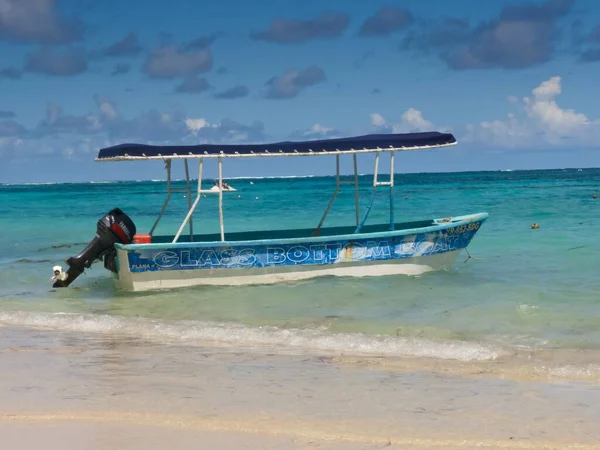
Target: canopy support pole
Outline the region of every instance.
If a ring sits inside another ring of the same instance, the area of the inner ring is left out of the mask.
[[[171,160],[165,160],[165,167],[167,174],[167,196],[159,214],[152,227],[149,232],[150,235],[152,235],[158,224],[163,216],[165,212],[171,197],[172,192],[171,187]]]
[[[188,159],[184,159],[184,163],[186,180],[186,184],[188,205],[188,209],[191,210],[192,207],[191,190],[189,171]],[[193,218],[194,217],[190,216],[189,220],[190,242],[193,242],[194,238],[193,229]]]
[[[197,194],[193,203],[190,207],[188,212],[185,218],[173,240],[172,243],[176,243],[180,236],[187,223],[191,218],[194,211],[200,199],[202,191],[201,187],[202,179],[203,164],[204,158],[199,158],[198,173]]]
[[[354,183],[355,203],[355,214],[356,226],[360,225],[359,224],[359,199],[358,176],[358,170],[357,155],[356,152],[353,156]]]
[[[390,155],[390,183],[389,198],[390,220],[390,231],[394,231],[395,227],[394,208],[394,156],[395,152],[391,150]]]
[[[218,159],[218,169],[219,191],[218,203],[219,215],[219,221],[220,229],[221,241],[224,241],[224,232],[223,209],[223,196],[222,163],[222,159],[220,156]]]

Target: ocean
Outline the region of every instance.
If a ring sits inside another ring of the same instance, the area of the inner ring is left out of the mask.
[[[268,346],[281,351],[313,351],[485,361],[518,350],[600,350],[600,257],[600,200],[592,197],[600,191],[600,169],[565,169],[561,170],[399,174],[395,178],[396,221],[411,220],[485,212],[490,215],[468,248],[474,259],[462,254],[452,270],[415,276],[393,276],[377,278],[349,278],[327,277],[292,283],[246,287],[203,287],[144,293],[118,292],[109,273],[98,262],[67,289],[51,289],[51,268],[79,252],[94,235],[97,220],[113,207],[120,207],[133,218],[139,233],[149,230],[162,205],[167,186],[161,181],[10,185],[0,185],[0,323],[6,326],[100,333],[122,333],[159,340],[184,342],[205,341],[242,346]],[[234,179],[228,181],[239,191],[224,194],[225,231],[316,226],[330,198],[336,180],[330,177],[288,178]],[[353,221],[353,188],[344,186],[325,225],[343,225]],[[201,199],[194,221],[195,230],[219,231],[216,196]],[[176,193],[157,232],[173,233],[186,213],[187,199]],[[368,223],[388,220],[388,193],[381,189]],[[360,197],[363,210],[370,196],[370,176],[360,176]],[[540,224],[536,231],[529,228],[533,222]]]
[[[250,448],[359,450],[367,448],[472,449],[478,448],[531,449],[597,449],[600,441],[600,298],[599,255],[600,169],[569,169],[541,171],[400,174],[395,178],[396,221],[438,218],[480,212],[490,213],[466,252],[449,271],[374,278],[326,277],[282,284],[241,287],[202,287],[139,293],[119,292],[110,273],[99,262],[65,289],[52,289],[51,268],[77,253],[94,237],[98,219],[117,206],[133,218],[140,233],[149,230],[165,199],[165,182],[153,181],[64,184],[0,185],[0,432],[8,446],[23,448],[158,449]],[[225,231],[316,226],[333,190],[333,177],[228,179],[238,191],[224,194]],[[345,185],[325,224],[345,225],[354,221],[353,188]],[[201,199],[194,221],[195,230],[218,231],[217,198],[210,196]],[[188,199],[178,192],[156,232],[173,233],[183,219]],[[388,194],[382,189],[368,222],[387,221]],[[360,198],[363,211],[370,197],[370,176],[360,178]]]

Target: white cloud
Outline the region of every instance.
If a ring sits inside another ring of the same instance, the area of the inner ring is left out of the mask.
[[[257,121],[249,125],[244,125],[230,119],[224,119],[218,122],[212,123],[203,118],[186,118],[184,122],[187,129],[195,138],[189,143],[245,143],[261,141],[265,138],[263,124]]]
[[[100,112],[108,118],[111,119],[116,119],[118,115],[113,105],[108,101],[104,101],[99,104],[99,106]]]
[[[302,130],[297,130],[290,134],[290,138],[298,140],[324,139],[340,137],[345,134],[334,128],[330,128],[317,123],[310,128]]]
[[[553,76],[536,87],[531,91],[531,95],[520,100],[513,96],[508,97],[510,103],[515,105],[516,110],[508,114],[506,120],[485,121],[478,124],[466,126],[465,140],[506,147],[519,147],[538,146],[543,143],[554,145],[564,143],[567,139],[571,146],[575,143],[582,145],[597,144],[600,133],[600,122],[590,120],[585,114],[569,109],[564,109],[559,106],[556,99],[562,93],[562,78],[558,76]]]
[[[571,109],[561,109],[554,99],[561,93],[561,77],[553,77],[542,83],[532,91],[534,97],[522,99],[529,117],[538,124],[556,133],[566,133],[577,130],[590,124],[589,120],[583,113],[578,113]]]
[[[421,111],[413,108],[409,108],[401,117],[402,121],[400,126],[410,128],[411,130],[420,131],[427,131],[432,129],[433,124],[423,118]]]
[[[311,129],[306,131],[305,134],[310,135],[323,135],[327,134],[333,130],[334,129],[328,128],[318,123],[312,126]]]
[[[422,112],[414,108],[410,108],[401,115],[401,120],[397,123],[388,123],[382,115],[378,113],[373,113],[370,115],[371,125],[379,129],[380,132],[391,133],[399,133],[420,132],[431,131],[435,128],[432,123],[424,118]]]
[[[186,126],[191,133],[197,134],[200,129],[210,126],[208,122],[208,121],[203,118],[193,119],[189,118],[185,120],[185,122]]]
[[[533,89],[532,92],[535,98],[541,100],[550,100],[554,98],[562,92],[561,85],[561,77],[555,76],[547,80],[542,82],[539,86]]]
[[[385,126],[386,123],[385,120],[380,114],[376,113],[372,113],[370,116],[371,120],[371,124],[376,127],[380,127]]]

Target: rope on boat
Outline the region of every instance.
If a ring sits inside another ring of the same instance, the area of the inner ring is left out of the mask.
[[[361,221],[355,230],[354,233],[355,234],[359,233],[363,227],[369,215],[373,205],[376,193],[376,187],[372,187],[372,194],[370,202]]]
[[[468,249],[466,247],[465,250],[468,256],[466,260],[463,262],[466,263],[469,259],[480,260],[482,259],[477,257],[472,256]]]

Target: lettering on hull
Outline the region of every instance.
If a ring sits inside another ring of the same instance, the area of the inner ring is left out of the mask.
[[[263,268],[302,265],[325,265],[349,262],[383,261],[433,255],[466,248],[481,224],[476,221],[476,225],[470,224],[433,232],[391,237],[384,239],[367,239],[351,241],[335,241],[311,244],[279,244],[250,246],[233,246],[195,247],[175,246],[170,248],[134,250],[128,252],[129,268],[131,272],[139,272],[169,270],[209,270],[233,268]]]

